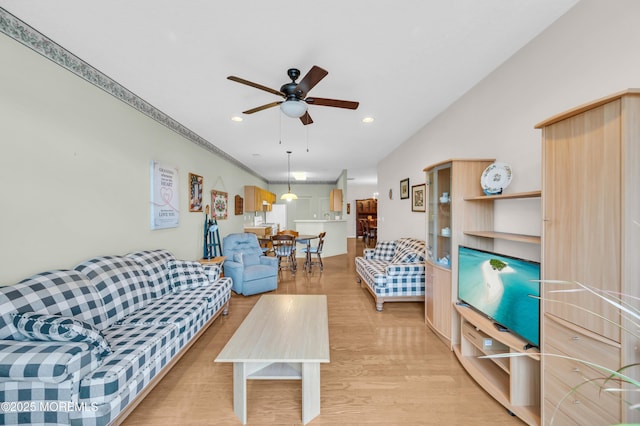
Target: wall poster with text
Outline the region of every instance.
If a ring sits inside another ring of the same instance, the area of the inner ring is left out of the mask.
[[[179,199],[178,170],[176,167],[164,165],[151,160],[151,229],[159,229],[170,228],[179,226]]]

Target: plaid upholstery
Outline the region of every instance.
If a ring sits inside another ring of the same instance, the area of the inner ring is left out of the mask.
[[[373,256],[375,252],[375,249],[368,248],[364,248],[363,251],[363,257],[366,259],[373,259]]]
[[[389,253],[390,242],[378,242],[374,253],[365,251],[365,256],[355,258],[356,272],[367,285],[376,298],[377,309],[380,311],[385,297],[406,297],[425,296],[425,268],[424,264],[425,246],[423,241],[410,238],[404,238],[393,242],[394,252]],[[411,260],[411,262],[393,263],[397,260]]]
[[[76,319],[54,315],[31,313],[13,313],[13,322],[18,331],[30,340],[43,341],[85,342],[98,349],[99,356],[105,356],[111,353],[111,348],[101,332],[89,324]]]
[[[376,293],[382,296],[421,296],[425,294],[425,285],[424,274],[422,275],[400,276],[388,276],[385,287],[380,287],[376,286],[375,289]]]
[[[182,293],[173,297],[170,295],[161,299],[157,299],[153,301],[148,305],[129,316],[118,322],[118,325],[145,325],[152,324],[161,325],[172,324],[178,326],[178,332],[182,334],[193,323],[197,322],[198,318],[204,315],[204,312],[207,308],[206,301],[202,298],[186,296]]]
[[[74,270],[56,270],[39,273],[12,286],[0,287],[0,339],[8,339],[25,340],[24,336],[17,331],[13,324],[13,320],[10,314],[18,312],[31,312],[46,313],[76,318],[101,329],[106,326],[107,320],[102,301],[98,292],[88,281],[86,276]]]
[[[391,263],[412,263],[417,261],[418,256],[415,252],[407,250],[399,251],[401,250],[396,250],[392,259],[391,258]]]
[[[78,378],[83,376],[98,366],[99,362],[96,350],[91,350],[91,345],[85,342],[52,342],[10,341],[0,341],[0,382],[9,380],[18,381],[37,381],[47,383],[60,383],[73,377]]]
[[[85,274],[97,289],[103,301],[107,318],[107,324],[112,325],[126,316],[146,305],[151,300],[151,290],[147,283],[146,276],[142,268],[137,262],[130,258],[119,256],[105,256],[90,259],[73,268]]]
[[[389,262],[378,260],[370,260],[359,257],[355,257],[356,267],[356,271],[362,278],[373,289],[378,286],[384,286],[386,282],[385,267]]]
[[[396,247],[396,241],[380,241],[377,242],[371,259],[389,261],[393,258]]]
[[[170,358],[167,353],[175,352],[175,347],[177,336],[177,327],[170,324],[149,324],[145,325],[127,325],[111,327],[104,331],[115,353],[103,359],[102,365],[83,378],[80,384],[80,399],[101,404],[111,400],[123,389],[127,388],[131,380],[139,380],[138,375],[143,374],[142,371],[147,363],[152,363],[156,356],[165,359],[165,363]]]
[[[396,251],[405,252],[411,252],[416,253],[417,257],[415,260],[417,262],[421,262],[425,261],[425,250],[426,250],[424,241],[412,238],[402,238],[397,240]]]
[[[223,268],[222,264],[210,264],[206,265],[203,265],[203,268],[207,276],[210,283],[214,283],[220,279],[222,272]]]
[[[210,314],[207,318],[208,319],[214,314],[218,312],[231,298],[232,279],[228,277],[223,277],[211,285],[200,287],[181,294],[188,294],[196,296],[206,301],[208,310]]]
[[[169,283],[167,276],[166,263],[171,260],[175,260],[175,257],[169,251],[162,249],[157,250],[141,251],[128,254],[125,256],[131,258],[141,265],[144,271],[147,276],[147,280],[151,289],[153,299],[160,297],[170,292]]]
[[[174,293],[208,284],[208,278],[200,262],[176,260],[170,260],[167,264],[167,276],[172,292]]]
[[[102,332],[114,352],[102,358],[98,357],[98,350],[87,342],[34,341],[0,340],[0,401],[40,404],[50,402],[56,404],[62,401],[76,404],[72,410],[0,412],[0,424],[77,425],[105,426],[124,410],[127,406],[203,327],[230,302],[232,278],[219,278],[222,265],[207,265],[204,285],[175,294],[165,291],[164,297],[150,299],[153,292],[164,286],[168,288],[164,258],[171,253],[158,251],[132,253],[127,257],[108,256],[88,260],[71,271],[51,271],[32,277],[29,285],[18,284],[0,289],[2,331],[11,336],[20,334],[11,321],[11,314],[31,312],[81,319]],[[52,330],[26,332],[45,335]]]
[[[0,425],[31,425],[46,426],[69,425],[69,411],[61,410],[59,406],[60,401],[77,401],[77,394],[72,387],[72,382],[68,381],[58,384],[53,384],[35,381],[31,382],[13,381],[0,381],[0,401],[18,404],[35,404],[35,407],[46,409],[48,402],[50,411],[30,410],[10,410],[6,411],[0,410]]]

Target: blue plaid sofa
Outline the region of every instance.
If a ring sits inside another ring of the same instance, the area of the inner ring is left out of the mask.
[[[119,424],[160,380],[213,321],[220,315],[228,312],[232,283],[231,278],[221,278],[221,265],[203,266],[196,262],[180,261],[165,249],[132,253],[125,256],[104,256],[86,260],[71,270],[47,270],[0,290],[0,424],[75,425],[96,425]]]
[[[375,249],[364,248],[363,255],[355,258],[356,271],[358,275],[357,279],[359,283],[365,282],[369,291],[375,300],[377,311],[382,311],[384,302],[417,301],[424,301],[425,295],[425,245],[424,241],[412,238],[403,238],[393,241],[381,241],[377,242]]]

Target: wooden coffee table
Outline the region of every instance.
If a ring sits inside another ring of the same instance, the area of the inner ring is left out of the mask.
[[[246,398],[246,381],[250,379],[259,380],[302,380],[302,421],[304,425],[320,414],[320,363],[330,362],[329,347],[327,301],[325,295],[263,295],[256,304],[215,360],[215,362],[233,362],[234,411],[244,425],[247,421]]]

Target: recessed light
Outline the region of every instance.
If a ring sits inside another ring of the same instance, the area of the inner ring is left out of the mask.
[[[237,122],[242,122],[243,120],[243,118],[239,116],[232,116],[231,119],[232,121]]]
[[[372,117],[365,117],[362,119],[363,123],[367,123],[368,124],[374,122],[374,118]]]
[[[296,181],[301,180],[305,180],[307,179],[306,172],[292,172],[292,174],[294,178]]]

